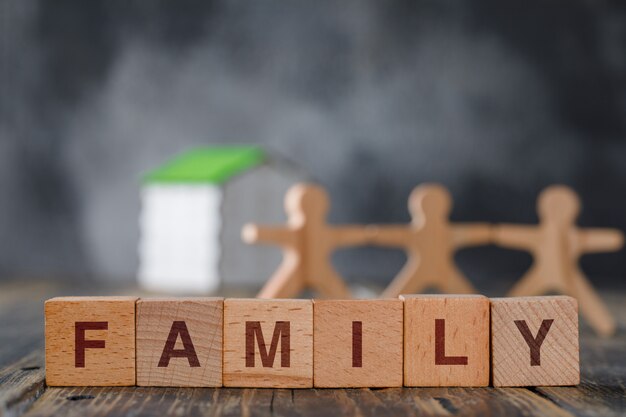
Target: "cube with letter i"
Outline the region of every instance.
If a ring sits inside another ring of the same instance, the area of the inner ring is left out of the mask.
[[[178,298],[142,299],[137,302],[136,342],[137,348],[137,386],[203,387],[222,387],[222,344],[223,322],[223,298],[199,298]]]
[[[488,386],[489,379],[489,299],[480,295],[404,295],[400,297],[404,302],[404,386]]]
[[[314,387],[402,387],[403,303],[398,298],[388,300],[314,300]]]
[[[227,387],[292,388],[311,388],[313,383],[313,309],[311,300],[267,299],[225,299],[224,304],[224,321],[223,384]]]
[[[497,387],[508,386],[530,386],[575,385],[580,382],[579,361],[578,312],[576,299],[566,296],[542,296],[537,297],[491,298],[492,336],[492,363],[493,385]]]
[[[45,304],[45,329],[46,383],[50,386],[131,386],[135,384],[135,307],[136,297],[60,297],[47,300]]]

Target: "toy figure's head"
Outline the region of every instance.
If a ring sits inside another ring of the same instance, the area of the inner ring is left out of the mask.
[[[541,220],[547,220],[564,225],[573,224],[579,214],[581,205],[578,195],[569,187],[562,185],[551,186],[542,191],[539,196],[537,206],[538,214]]]
[[[308,183],[299,183],[290,188],[286,194],[285,203],[285,209],[290,216],[301,216],[302,213],[306,213],[306,219],[319,218],[325,218],[330,206],[329,198],[325,190],[320,186]]]
[[[443,186],[439,184],[427,183],[414,188],[409,198],[409,210],[414,218],[420,218],[422,217],[430,219],[443,218],[448,218],[452,207],[452,199],[448,190]]]

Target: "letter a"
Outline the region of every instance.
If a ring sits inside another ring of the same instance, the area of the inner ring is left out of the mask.
[[[170,358],[175,357],[184,357],[188,359],[189,365],[191,367],[201,367],[185,321],[174,321],[172,325],[158,365],[158,367],[168,367]],[[183,349],[175,349],[176,342],[179,335],[183,344]]]

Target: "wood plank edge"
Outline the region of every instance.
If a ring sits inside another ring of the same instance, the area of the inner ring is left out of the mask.
[[[21,415],[25,412],[42,396],[46,389],[45,378],[45,370],[43,364],[43,353],[40,349],[30,353],[14,363],[0,370],[0,417],[12,417]],[[21,387],[16,388],[16,383],[10,379],[16,379],[22,383]]]

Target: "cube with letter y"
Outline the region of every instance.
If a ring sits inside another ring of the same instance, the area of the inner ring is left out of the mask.
[[[282,299],[278,300],[258,299],[225,299],[224,304],[224,321],[223,384],[227,387],[292,388],[305,388],[312,387],[313,377],[313,309],[311,300],[296,300]]]
[[[530,386],[575,385],[580,381],[579,363],[578,315],[577,302],[574,298],[566,296],[541,296],[535,297],[491,298],[492,336],[492,363],[493,385],[497,387],[508,386]]]
[[[404,386],[487,386],[489,382],[489,299],[480,295],[403,295],[404,304]]]
[[[314,300],[314,387],[401,387],[403,380],[403,302],[397,298],[388,300]]]
[[[45,304],[45,331],[46,381],[49,386],[131,386],[135,384],[135,307],[136,297],[60,297],[47,300]]]
[[[223,321],[223,298],[196,297],[196,298],[176,298],[142,299],[137,302],[136,344],[137,348],[137,385],[142,386],[199,387],[222,387],[222,343]]]

